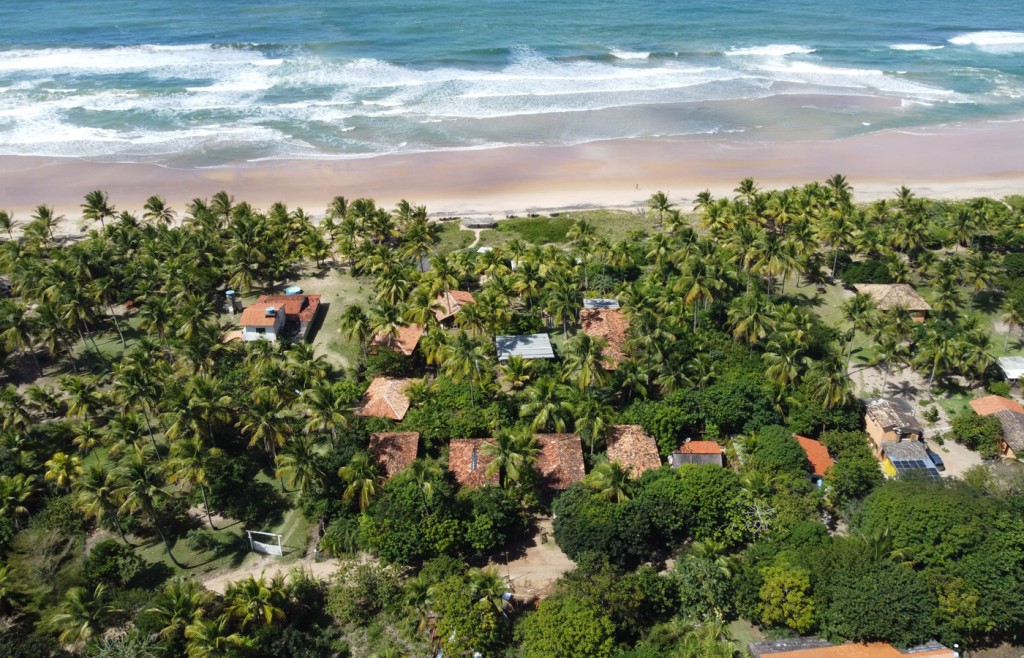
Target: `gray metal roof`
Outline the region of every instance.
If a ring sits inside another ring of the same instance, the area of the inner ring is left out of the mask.
[[[503,361],[513,356],[519,355],[526,359],[553,359],[555,355],[548,334],[531,334],[527,335],[496,336],[495,341],[499,361]]]
[[[583,305],[585,309],[619,309],[620,305],[618,300],[613,298],[587,298],[583,300]]]
[[[1024,356],[1008,356],[1004,357],[998,357],[997,361],[1007,379],[1012,380],[1017,380],[1024,377]]]
[[[707,465],[712,464],[720,467],[723,466],[723,457],[721,453],[717,454],[704,454],[682,453],[674,452],[669,457],[668,462],[672,468],[678,468],[683,465],[687,464],[698,465]]]

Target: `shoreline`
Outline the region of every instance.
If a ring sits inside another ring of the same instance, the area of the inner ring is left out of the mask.
[[[374,198],[381,207],[389,208],[402,198],[426,206],[431,214],[489,215],[595,208],[636,208],[661,189],[685,211],[698,192],[708,188],[717,196],[729,194],[741,179],[752,176],[765,189],[801,185],[839,173],[847,177],[859,202],[893,196],[896,189],[905,184],[921,197],[960,198],[1024,193],[1024,163],[1019,159],[1018,145],[1024,143],[1024,121],[946,126],[921,134],[906,130],[882,132],[846,138],[804,141],[758,141],[716,136],[601,141],[559,146],[514,146],[486,149],[383,155],[366,158],[261,161],[209,168],[175,168],[149,163],[113,163],[29,156],[0,156],[0,206],[24,222],[38,204],[47,204],[70,220],[79,218],[83,195],[94,189],[105,190],[118,210],[138,211],[149,195],[162,195],[179,214],[191,198],[207,198],[221,190],[260,209],[278,200],[319,215],[334,196]]]

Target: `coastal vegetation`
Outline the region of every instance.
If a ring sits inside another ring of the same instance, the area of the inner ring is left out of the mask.
[[[641,216],[607,211],[507,221],[480,236],[484,249],[406,200],[389,211],[369,199],[334,198],[321,218],[279,203],[261,211],[223,192],[176,209],[154,195],[138,213],[119,210],[102,190],[84,197],[81,234],[44,204],[27,218],[0,212],[0,267],[9,295],[0,300],[0,616],[0,644],[10,656],[352,656],[445,655],[605,657],[739,656],[731,629],[742,619],[769,637],[815,634],[837,641],[883,641],[906,647],[932,639],[973,649],[1018,639],[1024,631],[1024,473],[999,461],[996,426],[965,413],[953,418],[948,436],[989,460],[958,477],[885,479],[867,436],[850,369],[870,367],[884,371],[883,395],[898,372],[915,371],[939,405],[965,401],[977,391],[1010,392],[994,357],[1024,349],[1024,204],[1021,199],[927,200],[902,187],[891,199],[859,205],[847,180],[838,175],[821,184],[768,192],[745,179],[728,199],[701,192],[689,213],[659,192]],[[298,281],[337,291],[311,342],[225,341],[237,319],[223,310],[228,287],[248,301]],[[691,440],[717,443],[726,463],[631,470],[608,456],[614,427],[638,426],[665,459]],[[501,574],[551,517],[552,540],[576,565],[540,593]],[[542,434],[577,434],[584,465],[577,480],[555,488],[540,473]],[[933,309],[919,322],[903,308],[885,310],[839,283],[913,283]],[[356,414],[372,380],[407,377],[409,409],[398,421]],[[616,298],[627,325],[619,345],[583,330],[581,312],[587,298]],[[494,336],[548,333],[558,358],[497,360]],[[416,458],[389,474],[370,443],[380,432],[417,432]],[[487,485],[460,484],[452,458],[452,440],[485,438],[479,453]],[[244,529],[283,535],[281,562],[254,562]],[[796,434],[820,440],[836,462],[818,485]],[[424,330],[410,355],[386,346],[412,324]],[[473,294],[448,320],[437,300],[454,291]],[[306,568],[322,558],[333,568],[326,582]],[[236,574],[222,591],[203,587],[210,577]]]

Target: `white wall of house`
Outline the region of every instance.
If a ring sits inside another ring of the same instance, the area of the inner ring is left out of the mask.
[[[259,340],[266,340],[272,342],[277,341],[283,329],[285,321],[284,314],[279,312],[272,327],[259,327],[245,326],[241,327],[242,333],[242,342],[248,342]]]

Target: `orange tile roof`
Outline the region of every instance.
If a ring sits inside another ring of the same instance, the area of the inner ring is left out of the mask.
[[[355,415],[385,418],[398,421],[403,419],[409,408],[410,402],[404,391],[415,379],[400,379],[385,377],[378,377],[372,381],[363,398],[363,402]]]
[[[824,476],[830,467],[834,465],[834,461],[830,456],[826,447],[819,441],[797,435],[793,435],[797,440],[806,453],[815,475]]]
[[[859,644],[851,643],[833,646],[792,650],[786,650],[769,653],[756,653],[761,658],[905,658],[909,655],[915,658],[954,658],[955,654],[951,649],[943,648],[916,650],[911,653],[906,653],[897,649],[890,644],[877,642],[875,643]]]
[[[494,458],[486,453],[481,447],[485,444],[494,444],[494,438],[484,439],[454,439],[449,442],[449,468],[458,483],[463,486],[474,487],[499,484],[499,475],[496,471],[491,475],[486,475],[487,467],[492,463]]]
[[[440,322],[454,316],[461,308],[465,304],[475,302],[475,298],[470,292],[457,290],[453,290],[440,294],[435,298],[434,303],[442,308],[435,311],[435,317]]]
[[[541,477],[542,484],[552,489],[563,490],[584,478],[585,471],[581,440],[578,434],[541,434],[536,436],[540,451],[535,465]]]
[[[376,334],[371,342],[371,346],[378,347],[386,347],[400,352],[407,356],[411,356],[424,332],[425,328],[421,325],[398,326],[397,335],[393,336],[387,336],[383,332]]]
[[[688,441],[680,446],[677,452],[684,454],[722,454],[722,449],[721,445],[714,441]]]
[[[265,311],[269,308],[277,308],[276,305],[257,302],[244,309],[240,318],[240,326],[247,327],[271,327],[275,325],[277,320],[275,316],[268,316]]]
[[[385,479],[389,479],[406,468],[416,459],[420,434],[416,432],[380,432],[370,434],[369,449],[385,473]]]
[[[660,455],[656,441],[638,425],[617,425],[613,427],[607,443],[607,455],[609,460],[618,462],[624,466],[633,477],[639,477],[645,470],[654,470],[660,468],[662,464]]]
[[[629,322],[623,311],[616,309],[582,309],[580,313],[581,330],[590,336],[604,338],[608,344],[604,349],[605,365],[607,369],[614,370],[625,357],[625,344]]]
[[[1000,411],[1005,410],[1013,411],[1019,413],[1024,413],[1024,408],[1018,403],[1011,399],[996,395],[990,395],[970,401],[970,405],[977,414],[985,416],[994,414]]]
[[[263,295],[259,297],[258,302],[267,304],[284,309],[286,319],[290,321],[309,322],[314,318],[320,304],[321,295],[316,294],[311,295]]]

